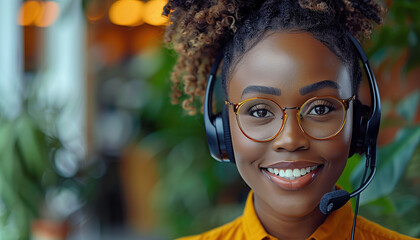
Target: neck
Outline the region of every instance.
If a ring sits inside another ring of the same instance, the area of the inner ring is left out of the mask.
[[[324,221],[327,216],[323,215],[316,206],[314,210],[302,216],[285,216],[272,208],[261,199],[260,199],[254,195],[254,204],[256,212],[259,218],[261,223],[264,227],[267,233],[275,237],[280,240],[285,239],[295,240],[302,239],[307,239]]]

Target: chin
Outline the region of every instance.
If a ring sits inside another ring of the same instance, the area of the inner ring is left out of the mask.
[[[295,191],[281,189],[273,184],[270,185],[263,181],[261,184],[248,184],[254,192],[254,204],[257,205],[255,209],[262,207],[274,215],[290,218],[299,218],[310,215],[320,213],[318,206],[321,199],[324,193],[321,189],[316,190],[316,186],[307,186],[306,188]]]

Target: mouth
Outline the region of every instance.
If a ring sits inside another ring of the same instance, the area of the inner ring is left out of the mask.
[[[314,166],[303,168],[286,169],[270,168],[266,168],[266,172],[267,171],[280,177],[289,180],[293,180],[298,179],[303,176],[310,173],[319,167],[322,167],[322,165],[317,165],[315,166]]]
[[[286,190],[298,190],[308,185],[313,182],[319,173],[322,169],[324,165],[320,164],[317,165],[313,163],[309,165],[306,162],[305,166],[296,166],[297,164],[286,164],[287,166],[283,164],[277,164],[280,166],[275,166],[265,167],[261,168],[261,170],[267,178],[277,186]]]

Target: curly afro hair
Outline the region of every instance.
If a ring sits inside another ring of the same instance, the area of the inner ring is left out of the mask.
[[[208,75],[213,61],[220,51],[224,50],[224,60],[222,70],[222,83],[226,92],[227,82],[233,69],[244,54],[249,50],[270,31],[305,31],[310,33],[329,48],[333,52],[346,64],[350,70],[353,81],[353,90],[356,94],[361,80],[361,71],[357,56],[350,41],[345,35],[347,31],[357,38],[368,37],[372,30],[372,21],[380,24],[382,20],[383,8],[373,0],[268,0],[264,1],[248,0],[170,0],[164,8],[163,14],[170,17],[170,24],[166,29],[164,41],[177,52],[178,58],[171,76],[172,84],[172,100],[174,104],[179,103],[184,93],[186,97],[182,102],[183,108],[191,115],[196,114],[198,105],[202,107]]]

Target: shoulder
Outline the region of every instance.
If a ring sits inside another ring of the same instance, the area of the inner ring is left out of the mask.
[[[211,240],[232,239],[244,239],[244,234],[241,227],[242,225],[242,217],[238,217],[238,218],[231,222],[203,233],[201,234],[191,236],[183,237],[176,240]]]
[[[381,225],[377,224],[366,219],[360,216],[358,216],[356,226],[356,237],[354,238],[361,239],[369,239],[376,240],[374,239],[389,240],[412,240],[419,239],[403,235],[391,230],[381,226]]]

